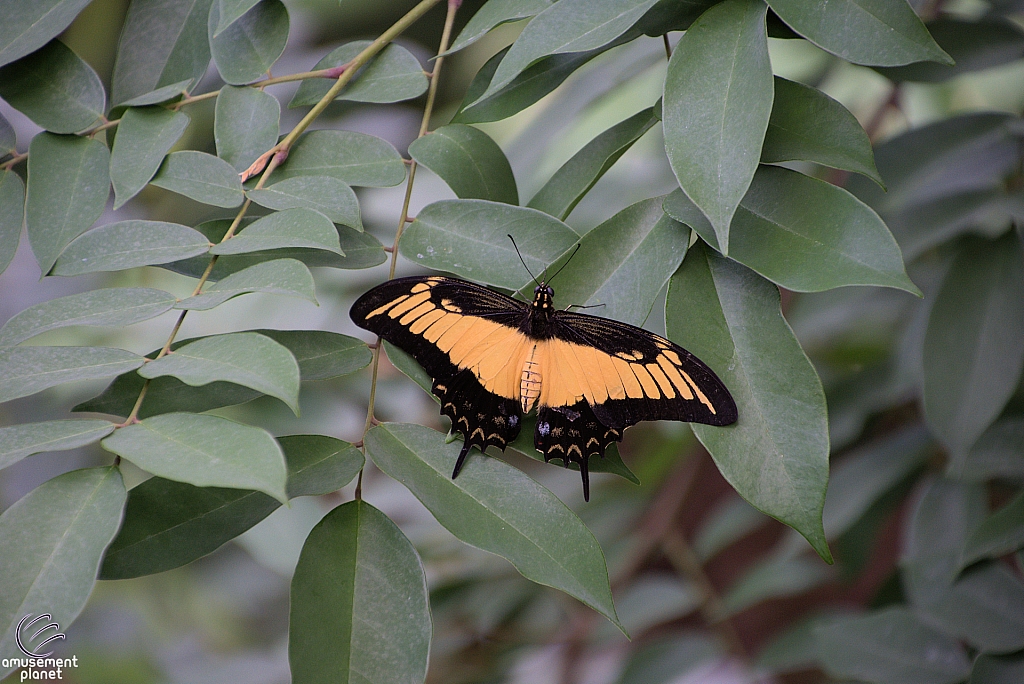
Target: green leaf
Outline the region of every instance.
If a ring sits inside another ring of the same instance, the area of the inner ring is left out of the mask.
[[[51,271],[53,275],[69,276],[102,271],[117,271],[148,265],[161,264],[206,253],[211,247],[210,242],[202,233],[182,225],[157,221],[128,220],[96,228],[76,238],[61,254]]]
[[[863,174],[882,185],[882,180],[875,165],[871,144],[866,133],[852,113],[841,104],[818,89],[775,76],[774,81],[774,100],[760,159],[762,163],[802,160]]]
[[[370,429],[365,438],[367,452],[379,468],[408,487],[445,527],[464,542],[507,558],[527,579],[562,590],[598,611],[618,626],[603,553],[596,539],[583,523],[550,492],[520,471],[495,458],[476,456],[469,458],[459,477],[452,481],[450,473],[460,448],[460,444],[446,444],[442,435],[419,425],[385,424]]]
[[[219,15],[217,26],[213,36],[215,37],[231,25],[261,1],[259,0],[217,0]]]
[[[215,64],[224,81],[232,85],[242,85],[256,80],[267,73],[283,52],[287,42],[290,22],[287,8],[278,0],[261,0],[256,6],[221,31],[217,31],[220,20],[220,3],[214,2],[210,9],[208,27],[210,49]]]
[[[998,558],[1024,547],[1024,493],[1022,493],[989,517],[970,533],[963,554],[962,565],[966,566],[983,558]]]
[[[127,579],[161,572],[185,565],[210,553],[260,522],[281,505],[277,500],[261,492],[215,487],[199,487],[158,477],[152,477],[129,491],[123,526],[107,550],[99,574],[100,579],[108,580]]]
[[[96,379],[114,376],[140,367],[144,361],[142,356],[118,349],[98,347],[8,347],[0,350],[0,402],[34,394],[50,387],[77,380]]]
[[[817,46],[850,62],[872,66],[897,66],[920,61],[931,61],[952,64],[953,60],[936,44],[921,21],[906,0],[836,0],[823,4],[806,3],[801,0],[770,0],[769,5],[788,26]]]
[[[476,101],[492,95],[511,82],[526,69],[542,58],[550,55],[581,52],[599,48],[624,34],[657,0],[563,0],[542,11],[524,29],[497,68],[487,88]]]
[[[982,434],[968,453],[961,472],[961,479],[973,481],[984,481],[995,477],[1017,479],[1024,474],[1024,460],[1019,455],[1024,452],[1024,416],[1010,415],[997,420]]]
[[[662,208],[663,198],[658,197],[639,202],[623,210],[580,238],[580,248],[568,263],[560,277],[556,292],[560,306],[577,305],[603,305],[593,313],[638,326],[643,325],[660,293],[685,257],[690,234],[687,227],[666,215]]]
[[[323,435],[293,435],[278,438],[284,452],[288,469],[287,493],[290,498],[302,496],[322,496],[338,490],[348,484],[364,466],[365,459],[361,451],[347,442]]]
[[[273,213],[257,220],[229,240],[217,244],[209,251],[213,254],[225,255],[286,248],[305,248],[325,250],[344,255],[341,250],[337,231],[330,219],[315,210],[303,208],[295,208]]]
[[[69,450],[98,441],[114,430],[113,424],[104,420],[57,420],[37,423],[30,423],[0,428],[0,468],[5,468],[26,457],[37,453]]]
[[[345,253],[344,257],[332,252],[302,248],[278,250],[220,257],[209,277],[209,281],[217,281],[254,265],[284,258],[296,259],[309,266],[354,269],[370,268],[386,261],[386,256],[380,241],[374,236],[340,225],[336,225],[341,247]],[[166,268],[198,279],[209,265],[209,258],[199,257],[168,264]],[[230,218],[204,222],[195,228],[214,243],[220,242],[231,224]],[[240,226],[249,225],[253,220],[244,218]]]
[[[354,373],[370,364],[372,354],[364,342],[348,336],[324,331],[293,330],[289,331],[259,329],[252,331],[270,338],[288,348],[298,363],[301,381],[317,381]],[[249,388],[226,382],[215,382],[192,388],[171,376],[151,379],[139,416],[143,418],[160,414],[184,411],[201,412],[216,408],[244,403],[258,397],[260,393]],[[130,414],[145,380],[135,372],[119,376],[98,396],[75,407],[74,411],[99,412],[124,417]],[[186,339],[174,343],[171,348],[172,352],[196,339]],[[147,356],[155,358],[157,350]]]
[[[157,172],[165,156],[185,131],[190,120],[187,114],[153,106],[142,108],[129,108],[122,115],[110,157],[110,175],[115,194],[114,209],[118,208],[141,191]]]
[[[249,387],[265,394],[279,398],[290,407],[295,414],[299,414],[298,397],[300,379],[298,363],[288,349],[270,338],[250,332],[211,336],[192,342],[161,358],[151,362],[138,371],[146,379],[170,375],[194,387],[216,381],[225,381]]]
[[[1024,649],[1024,586],[1014,573],[998,563],[987,563],[966,573],[934,604],[927,607],[926,612],[945,632],[958,636],[985,652],[1006,653]]]
[[[277,330],[260,329],[253,331],[270,338],[287,348],[298,362],[301,380],[305,382],[323,380],[351,374],[369,365],[372,359],[372,353],[365,343],[353,337],[332,332],[311,330]]]
[[[428,168],[444,180],[460,199],[479,199],[518,205],[519,199],[514,176],[510,164],[499,146],[484,132],[463,124],[450,124],[412,142],[409,147],[409,155],[418,163]]]
[[[261,396],[256,390],[226,382],[215,382],[199,387],[191,387],[173,377],[168,376],[153,379],[149,383],[145,399],[138,415],[142,419],[157,415],[181,412],[202,412],[217,408],[245,403]],[[133,371],[117,377],[101,394],[74,407],[73,411],[104,413],[125,418],[130,414],[146,380]]]
[[[875,69],[893,81],[942,82],[963,74],[986,69],[1017,60],[1024,57],[1024,32],[1015,24],[1001,17],[985,16],[970,20],[951,16],[940,16],[926,24],[928,31],[936,42],[956,63],[939,64],[935,62],[922,62],[902,67]]]
[[[445,54],[449,55],[460,50],[474,43],[496,27],[505,23],[533,17],[551,6],[553,0],[488,0],[468,21]]]
[[[1015,684],[1024,678],[1024,654],[1017,654],[999,657],[985,654],[978,657],[974,662],[970,679],[968,684]]]
[[[220,90],[215,110],[214,133],[218,156],[228,162],[239,172],[248,168],[258,157],[276,144],[279,136],[280,104],[276,98],[260,89],[225,86]]]
[[[213,0],[150,0],[146,2],[131,2],[120,36],[112,79],[112,104],[117,106],[172,84],[188,79],[194,87],[206,73],[210,59],[210,52],[207,34],[207,21]]]
[[[231,209],[241,204],[244,199],[239,177],[230,164],[212,155],[196,151],[181,151],[168,154],[155,177],[151,181],[153,185],[181,194],[198,202]]]
[[[765,5],[757,0],[727,0],[706,11],[680,39],[669,63],[663,101],[663,121],[666,151],[673,170],[684,192],[710,220],[723,254],[728,254],[730,239],[730,223],[754,176],[772,109],[774,91],[765,24]]]
[[[258,491],[217,487],[201,487],[153,476],[129,491],[124,524],[104,556],[99,575],[101,580],[122,580],[178,567],[213,552],[279,508],[281,504]],[[290,498],[327,494],[344,486],[355,476],[364,461],[360,452],[348,442],[321,435],[294,435],[280,439],[288,467],[288,494]]]
[[[406,179],[406,168],[401,156],[391,144],[377,137],[351,131],[333,130],[317,130],[303,134],[292,149],[286,162],[275,171],[277,178],[282,179],[298,176],[330,176],[353,186],[388,187],[398,185]]]
[[[284,210],[302,207],[315,210],[328,217],[331,221],[348,226],[358,231],[363,231],[358,200],[353,190],[345,183],[335,178],[327,176],[300,176],[287,179],[263,189],[247,191],[247,195],[255,203],[274,210]]]
[[[694,551],[702,561],[707,561],[732,544],[765,524],[769,519],[738,496],[731,496],[713,509],[704,519],[696,532],[692,546]]]
[[[0,170],[0,274],[2,274],[13,259],[19,245],[25,213],[25,184],[15,172],[8,170]]]
[[[4,21],[0,26],[0,66],[12,62],[41,48],[66,29],[78,14],[89,4],[90,0],[9,0],[4,7]]]
[[[62,628],[69,626],[83,608],[91,592],[103,552],[120,525],[125,498],[125,491],[120,472],[115,466],[71,471],[50,480],[23,497],[0,515],[0,548],[6,549],[0,597],[0,623],[4,630],[0,642],[0,655],[3,659],[24,657],[16,644],[16,628],[24,616],[44,611]],[[2,667],[0,677],[15,668]]]
[[[753,506],[801,532],[825,561],[831,561],[821,520],[827,480],[829,447],[825,399],[818,376],[781,313],[779,293],[775,287],[741,265],[720,257],[699,244],[693,246],[670,283],[666,307],[667,336],[708,364],[723,381],[737,403],[739,422],[724,428],[693,424],[694,433],[710,452],[723,476]]]
[[[926,430],[922,427],[911,427],[863,447],[843,457],[832,469],[823,515],[824,527],[828,538],[835,539],[850,529],[869,509],[879,498],[898,484],[925,462],[934,450]]]
[[[874,285],[892,287],[920,295],[920,291],[907,276],[899,247],[884,223],[873,210],[848,192],[831,184],[784,168],[761,165],[732,221],[729,256],[789,290],[813,292],[849,285]],[[685,222],[710,242],[717,238],[707,221],[687,205],[693,206],[681,191],[675,191],[666,202],[666,210],[678,220]]]
[[[759,561],[744,574],[728,591],[722,598],[723,617],[733,616],[765,600],[799,595],[828,581],[833,573],[818,559],[782,553]]]
[[[931,606],[946,593],[959,572],[964,551],[969,535],[983,520],[987,512],[985,493],[981,485],[961,483],[949,480],[937,479],[930,482],[914,506],[908,518],[908,525],[903,535],[902,568],[902,582],[905,593],[914,604],[920,606]]]
[[[280,447],[270,434],[261,429],[236,423],[220,417],[187,413],[175,413],[152,417],[120,429],[101,443],[104,448],[123,457],[157,476],[202,487],[225,487],[261,491],[282,502],[287,502],[285,461]]]
[[[241,489],[199,487],[158,477],[153,477],[129,491],[124,524],[106,552],[100,574],[101,579],[122,579],[160,572],[184,565],[213,551],[253,526],[279,507],[279,502],[263,493]],[[342,487],[352,479],[363,465],[363,454],[346,442],[321,435],[296,435],[279,439],[288,467],[288,497],[326,494]]]
[[[429,205],[419,212],[414,222],[406,229],[399,243],[400,253],[409,260],[428,268],[450,272],[481,283],[518,291],[533,280],[524,268],[508,235],[512,235],[528,268],[536,273],[540,273],[568,251],[579,240],[579,235],[561,221],[537,210],[482,200],[442,200]]]
[[[59,40],[53,40],[41,49],[0,69],[0,97],[44,129],[54,133],[74,133],[88,128],[99,121],[104,114],[106,97],[102,82],[94,70],[74,52]]]
[[[139,95],[118,105],[128,107],[141,107],[151,105],[160,104],[181,97],[188,92],[194,81],[190,78],[158,88],[150,92]]]
[[[326,515],[308,535],[292,579],[289,646],[292,681],[298,684],[373,682],[421,682],[425,679],[432,628],[426,580],[420,559],[410,542],[387,516],[359,499],[339,506]]]
[[[94,290],[50,300],[23,310],[7,321],[0,330],[0,347],[13,345],[47,331],[63,327],[80,325],[97,326],[124,326],[150,319],[172,308],[177,300],[172,294],[159,290],[147,288],[111,288]]]
[[[176,307],[180,309],[201,310],[211,309],[234,297],[247,293],[262,292],[303,298],[317,305],[312,275],[303,263],[294,259],[278,259],[257,264],[237,272],[205,288],[203,293],[180,301]]]
[[[564,220],[584,196],[619,158],[657,122],[650,107],[622,121],[594,138],[562,166],[531,199],[528,206]]]
[[[71,241],[90,227],[102,214],[109,192],[109,153],[105,145],[97,140],[73,136],[59,136],[48,133],[42,133],[34,137],[29,147],[28,177],[25,216],[29,240],[42,273],[47,274],[62,251]]]
[[[819,655],[828,673],[839,678],[902,684],[954,684],[966,678],[970,672],[970,666],[963,649],[955,640],[927,625],[905,607],[895,607],[862,616],[841,617],[824,623],[816,629]]]
[[[1016,389],[1024,365],[1024,280],[1024,257],[1020,241],[1012,232],[997,241],[974,239],[963,242],[942,284],[931,308],[923,349],[923,389],[925,416],[931,429],[952,453],[951,472],[957,473],[962,469],[967,451],[999,414]]]
[[[492,57],[478,72],[471,84],[457,114],[453,119],[453,123],[471,124],[496,121],[510,117],[535,103],[550,93],[578,69],[605,50],[601,48],[584,52],[550,56],[543,58],[516,77],[512,82],[485,98],[478,97],[487,89],[497,67],[508,52],[507,48]]]
[[[404,48],[392,43],[379,52],[367,65],[363,67],[334,99],[339,100],[374,103],[391,103],[415,98],[427,91],[428,81],[417,58]],[[327,95],[336,79],[312,78],[303,80],[289,104],[289,108],[314,105]],[[371,40],[347,43],[335,49],[319,61],[312,70],[328,69],[341,66],[350,62],[371,44]]]

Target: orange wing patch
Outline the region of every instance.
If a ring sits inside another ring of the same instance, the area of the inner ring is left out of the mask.
[[[538,343],[539,368],[530,368],[542,378],[539,401],[541,406],[572,406],[582,399],[593,405],[599,405],[609,400],[631,399],[668,400],[698,400],[715,415],[716,411],[713,404],[683,369],[678,353],[659,345],[659,353],[653,361],[644,362],[644,355],[639,352],[621,352],[609,354],[592,347],[552,338]]]

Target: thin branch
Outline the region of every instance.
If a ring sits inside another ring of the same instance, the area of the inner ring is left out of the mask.
[[[0,164],[0,168],[7,170],[11,169],[15,165],[27,159],[28,155],[28,152],[24,152],[26,153],[17,154],[10,159]]]
[[[735,626],[726,614],[721,598],[705,572],[699,559],[681,532],[677,530],[670,530],[664,539],[661,546],[663,553],[678,574],[687,578],[696,585],[701,593],[700,613],[706,624],[714,630],[733,654],[749,662],[749,655],[736,630]]]
[[[400,217],[393,244],[390,249],[391,256],[388,279],[393,280],[397,264],[398,244],[407,222],[417,163],[413,160],[409,165],[406,190]],[[438,57],[435,62],[420,127],[417,138],[422,137],[427,132],[435,101],[440,72],[444,61],[444,57]],[[380,338],[378,337],[373,353],[371,376],[371,385],[366,418],[363,432],[364,436],[374,423],[375,396],[378,377],[380,354]],[[437,55],[443,54],[447,50],[457,9],[461,5],[461,0],[448,0],[447,14]]]

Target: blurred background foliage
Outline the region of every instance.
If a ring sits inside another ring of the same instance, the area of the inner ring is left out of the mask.
[[[953,453],[943,425],[924,420],[929,382],[925,335],[940,291],[969,298],[949,305],[953,327],[979,305],[972,283],[992,267],[999,249],[1018,250],[1024,207],[1020,116],[1024,95],[1024,3],[1007,0],[916,0],[911,3],[960,65],[953,76],[913,68],[873,69],[846,63],[804,41],[768,40],[775,74],[817,87],[845,105],[869,132],[888,195],[863,178],[803,163],[793,167],[845,186],[878,210],[900,243],[911,276],[926,298],[888,288],[846,288],[815,294],[783,293],[783,310],[826,387],[833,452],[825,526],[837,563],[826,567],[790,529],[751,508],[731,490],[685,424],[643,424],[628,431],[620,452],[643,485],[596,474],[593,501],[584,507],[577,475],[507,452],[506,458],[548,487],[577,511],[601,542],[608,560],[618,611],[632,642],[582,605],[524,579],[502,559],[466,546],[447,533],[406,489],[367,464],[363,497],[398,523],[424,559],[435,626],[428,681],[441,683],[701,682],[961,681],[970,675],[969,655],[1011,653],[1024,646],[1020,540],[987,545],[969,534],[992,512],[1007,507],[1010,531],[1021,528],[1020,484],[1024,476],[1024,387],[1019,386],[973,446]],[[286,682],[289,581],[305,536],[326,511],[352,496],[352,485],[330,496],[297,499],[215,553],[183,568],[133,580],[98,583],[84,613],[66,633],[82,666],[73,675],[78,682]],[[588,140],[659,99],[667,66],[661,39],[644,38],[599,55],[544,99],[511,118],[479,126],[499,143],[512,165],[522,197],[529,197]],[[319,306],[255,294],[187,317],[181,339],[253,327],[322,329],[358,335],[347,314],[354,297],[383,279],[381,271],[318,270]],[[925,599],[937,555],[950,554],[955,573],[967,548],[1000,560],[977,568],[959,581],[976,580],[989,611],[978,633],[947,644],[945,664],[930,679],[882,679],[860,668],[874,642],[900,643],[971,620],[970,586],[941,606]],[[389,0],[285,0],[292,20],[288,46],[274,74],[305,71],[343,41],[376,37],[412,4]],[[214,412],[279,432],[311,432],[359,440],[367,402],[368,378],[358,375],[303,386],[301,419],[267,397]],[[97,287],[157,287],[187,297],[193,284],[182,276],[157,268],[43,280],[25,240],[0,282],[0,323],[35,303]],[[619,160],[567,220],[584,231],[639,200],[676,189],[657,125]],[[335,102],[313,127],[351,129],[382,137],[404,152],[417,133],[423,98],[393,106]],[[115,48],[129,0],[94,0],[61,36],[109,85]],[[450,121],[479,67],[514,40],[523,23],[504,25],[447,62],[431,129]],[[0,472],[0,509],[68,468],[107,463],[110,458],[94,445],[76,451],[36,456]],[[146,354],[163,343],[173,312],[123,330],[67,328],[39,337],[41,344],[111,345]],[[382,361],[377,416],[444,428],[435,406],[410,380]],[[150,186],[119,212],[118,219],[145,218],[194,225],[226,214]],[[10,424],[64,417],[64,408],[93,396],[103,384],[75,383],[2,405],[0,422]],[[391,243],[404,188],[358,190],[364,226],[386,244]],[[438,42],[445,13],[441,4],[398,40],[426,65]],[[190,107],[191,124],[175,148],[213,151],[213,100]],[[981,655],[971,681],[1023,681],[1024,656]],[[453,194],[444,183],[421,167],[410,212]],[[960,22],[980,22],[982,58],[953,52],[968,30]],[[40,129],[2,102],[0,112],[16,127],[20,149]],[[1006,114],[971,137],[959,123],[979,112]],[[997,383],[1014,369],[992,357],[989,382]],[[457,31],[483,2],[467,0],[458,12]],[[863,621],[880,617],[902,627],[890,635]],[[297,85],[284,83],[268,90],[287,104]],[[304,110],[282,109],[282,130],[290,130]],[[645,326],[664,333],[663,307],[658,305]],[[217,88],[220,80],[212,65],[197,93]],[[129,488],[143,476],[122,464]],[[400,261],[400,275],[416,272]]]

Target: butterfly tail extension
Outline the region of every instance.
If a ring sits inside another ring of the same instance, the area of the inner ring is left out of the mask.
[[[576,463],[581,473],[585,500],[589,501],[589,457],[595,454],[603,457],[606,448],[612,443],[623,439],[621,430],[608,427],[600,422],[589,405],[584,400],[570,407],[541,407],[538,413],[537,425],[534,442],[535,446],[544,456],[546,463],[555,458],[560,459],[567,468],[570,463]]]
[[[473,445],[468,441],[465,441],[455,464],[452,475],[452,480],[456,479],[460,472],[470,449]]]
[[[482,452],[490,445],[504,451],[506,445],[517,437],[521,428],[521,416],[519,404],[516,400],[500,397],[484,389],[470,370],[463,370],[449,380],[435,379],[432,391],[441,400],[441,414],[448,416],[452,422],[452,430],[463,434],[464,444],[453,471],[453,479],[458,475],[471,448],[476,445]]]

